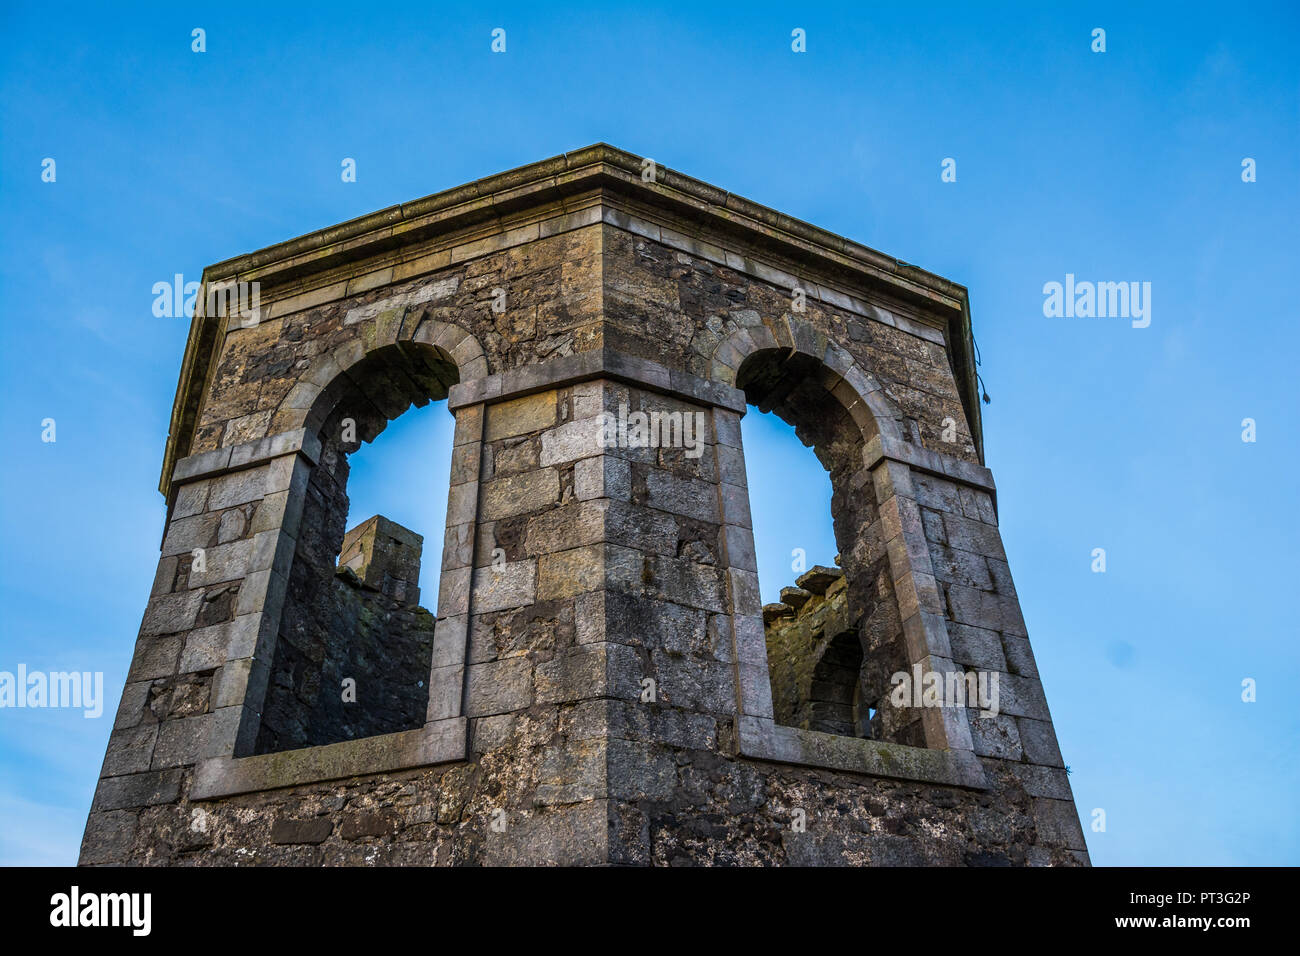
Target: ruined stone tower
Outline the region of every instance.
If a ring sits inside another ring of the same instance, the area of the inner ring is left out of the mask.
[[[81,862],[315,864],[1087,864],[1085,844],[999,535],[993,479],[984,464],[965,288],[620,150],[599,144],[339,225],[207,268],[186,349],[160,483],[169,509],[161,556],[85,833]],[[788,420],[830,473],[838,555],[788,585],[781,604],[761,607],[739,424],[750,404]],[[441,547],[379,516],[347,530],[347,456],[411,406],[445,398],[456,421],[445,535]],[[948,690],[994,681],[997,703],[895,693],[899,674]],[[258,283],[260,313],[209,305],[242,283]],[[424,544],[442,569],[436,604],[416,586]],[[637,442],[633,424],[648,419],[683,440]]]

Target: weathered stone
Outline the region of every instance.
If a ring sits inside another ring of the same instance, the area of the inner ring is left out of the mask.
[[[382,812],[363,812],[344,815],[339,835],[346,840],[354,840],[388,835],[398,829],[399,823],[397,815],[390,811]]]
[[[541,439],[540,465],[545,466],[563,464],[600,454],[605,450],[602,441],[604,433],[601,418],[588,418],[567,423],[559,427],[542,433]]]
[[[202,605],[203,595],[201,591],[189,591],[180,593],[159,596],[151,600],[147,608],[140,632],[142,636],[169,634],[183,631],[192,626]]]
[[[137,773],[118,777],[107,777],[101,780],[94,799],[93,810],[112,810],[134,807],[152,806],[174,802],[179,794],[181,773],[178,769],[158,772]]]
[[[794,617],[796,610],[792,607],[783,603],[763,604],[762,611],[764,624],[770,624],[781,618],[790,618]]]
[[[155,722],[115,731],[110,737],[103,770],[103,776],[117,776],[149,771],[159,727]]]
[[[608,681],[606,671],[608,650],[605,644],[593,644],[574,649],[537,666],[537,703],[556,703],[577,701],[595,697],[607,696]]]
[[[533,512],[557,503],[559,497],[560,485],[558,473],[553,468],[492,480],[484,484],[480,518],[484,520],[494,521],[520,514]]]
[[[471,717],[515,711],[530,705],[533,696],[532,667],[527,658],[516,657],[494,662],[475,665],[468,668],[465,708],[466,715]]]
[[[300,844],[318,844],[323,842],[332,834],[333,824],[328,818],[314,818],[305,820],[289,819],[276,819],[272,825],[270,836],[270,842],[277,845]]]
[[[556,420],[556,398],[554,392],[543,392],[539,394],[493,404],[488,407],[484,441],[492,442],[503,438],[535,432],[554,425]]]
[[[83,839],[80,861],[81,865],[114,864],[129,860],[135,838],[138,820],[137,813],[123,811],[91,812]]]
[[[783,587],[780,593],[781,603],[790,607],[797,611],[805,605],[812,598],[812,593],[800,587]]]
[[[676,173],[643,183],[640,158],[599,145],[211,267],[208,282],[253,273],[263,285],[263,320],[254,327],[197,325],[191,334],[167,445],[163,489],[172,503],[164,545],[82,845],[85,864],[422,865],[1087,865],[1087,854],[995,519],[992,478],[984,467],[965,290]],[[837,550],[781,592],[786,603],[762,606],[747,478],[765,463],[745,459],[739,418],[749,405],[783,418],[829,473]],[[422,538],[381,518],[348,522],[349,456],[410,407],[446,398],[455,418],[446,526],[431,553],[441,564],[436,610],[418,606]],[[895,699],[896,679],[917,670],[944,678],[999,677],[998,711]],[[645,412],[647,431],[604,432],[600,416]]]
[[[993,715],[977,710],[969,710],[968,716],[975,752],[979,755],[1014,761],[1020,760],[1023,753],[1016,718],[1002,714]]]
[[[471,603],[477,614],[532,604],[536,596],[537,567],[535,560],[529,560],[488,566],[474,570],[474,582]]]
[[[829,587],[837,581],[843,579],[843,572],[838,568],[834,568],[817,565],[812,568],[797,578],[796,583],[797,588],[815,594],[824,595]]]
[[[1050,722],[1026,717],[1018,717],[1016,721],[1025,756],[1031,763],[1054,767],[1064,767],[1064,765],[1054,730]]]
[[[683,478],[656,468],[647,470],[645,479],[646,493],[645,503],[654,508],[674,514],[690,517],[697,520],[718,522],[718,498],[715,486],[698,480]]]
[[[604,547],[599,544],[564,551],[544,554],[538,560],[538,575],[537,594],[539,601],[570,597],[602,587],[605,578]]]

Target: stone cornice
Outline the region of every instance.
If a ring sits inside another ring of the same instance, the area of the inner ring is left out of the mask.
[[[589,147],[521,167],[407,203],[394,206],[209,266],[204,273],[205,280],[260,280],[264,294],[276,286],[344,262],[365,258],[434,236],[506,218],[534,206],[557,203],[601,187],[629,193],[652,206],[665,205],[706,220],[727,232],[740,232],[765,244],[779,245],[857,272],[872,284],[882,284],[906,298],[915,298],[940,311],[961,310],[967,291],[958,284],[830,232],[662,166],[656,167],[655,182],[641,181],[642,157],[600,143]]]

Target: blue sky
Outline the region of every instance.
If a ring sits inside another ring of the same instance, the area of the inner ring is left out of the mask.
[[[151,315],[152,284],[295,235],[597,141],[608,141],[966,284],[991,404],[984,409],[987,459],[999,485],[1003,534],[1081,814],[1106,810],[1107,832],[1086,831],[1095,864],[1300,864],[1298,716],[1287,681],[1300,664],[1290,599],[1297,569],[1295,328],[1298,108],[1297,13],[1294,4],[964,4],[716,4],[450,6],[318,3],[289,13],[269,4],[131,6],[6,4],[0,14],[0,352],[3,531],[8,553],[0,588],[0,670],[103,670],[109,699],[99,721],[61,710],[0,711],[0,863],[72,863],[156,561],[165,509],[155,488],[187,323]],[[825,508],[778,526],[789,481],[824,481],[783,430],[747,422],[750,455],[773,453],[790,472],[751,473],[765,592],[787,583],[790,548],[830,546]],[[1043,285],[1070,273],[1087,280],[1152,282],[1152,323],[1043,317]],[[437,406],[395,425],[365,455],[382,464],[389,448],[427,447],[447,417]],[[359,463],[354,510],[387,508]],[[506,53],[489,52],[492,28],[507,29]],[[357,159],[357,183],[340,182],[342,158]],[[207,53],[190,52],[192,28],[207,30]],[[807,30],[807,53],[790,51],[793,28]],[[1258,701],[1241,702],[1242,679],[1258,681]],[[1107,549],[1107,572],[1089,570],[1095,547]],[[41,442],[42,419],[56,419],[57,442]],[[957,160],[957,182],[940,182],[945,157]],[[1091,52],[1093,28],[1106,29],[1106,53]],[[1257,182],[1241,182],[1244,157],[1257,161]],[[1258,441],[1240,440],[1245,417],[1257,421]],[[44,158],[56,160],[56,182],[40,181]]]

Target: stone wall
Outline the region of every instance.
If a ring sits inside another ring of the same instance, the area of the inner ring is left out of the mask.
[[[676,174],[646,185],[634,157],[597,146],[212,267],[205,281],[239,276],[264,282],[260,323],[197,319],[187,348],[163,484],[170,508],[159,568],[86,829],[83,864],[257,864],[1087,864],[1086,849],[996,526],[992,478],[979,460],[978,413],[969,399],[964,289]],[[347,454],[411,406],[447,397],[456,423],[433,639],[413,597],[335,567],[345,536]],[[783,416],[828,469],[842,578],[809,580],[800,639],[773,637],[760,605],[740,418],[750,404]],[[1002,678],[1001,716],[888,702],[889,675],[915,666],[936,674],[995,668]],[[352,722],[328,701],[349,667],[326,651],[347,646],[373,664],[357,693],[378,686],[379,717]],[[635,411],[700,424],[693,446],[638,444],[607,428]],[[841,698],[855,659],[843,634],[859,636],[859,700]]]
[[[317,467],[304,514],[304,528],[289,580],[259,731],[251,753],[270,753],[419,728],[425,723],[435,617],[418,604],[419,536],[377,515],[348,532],[341,554],[334,538],[349,505],[342,485],[334,482],[329,468]],[[370,546],[353,567],[335,561],[361,546]],[[347,469],[341,455],[336,469]],[[340,497],[324,498],[326,489]]]

